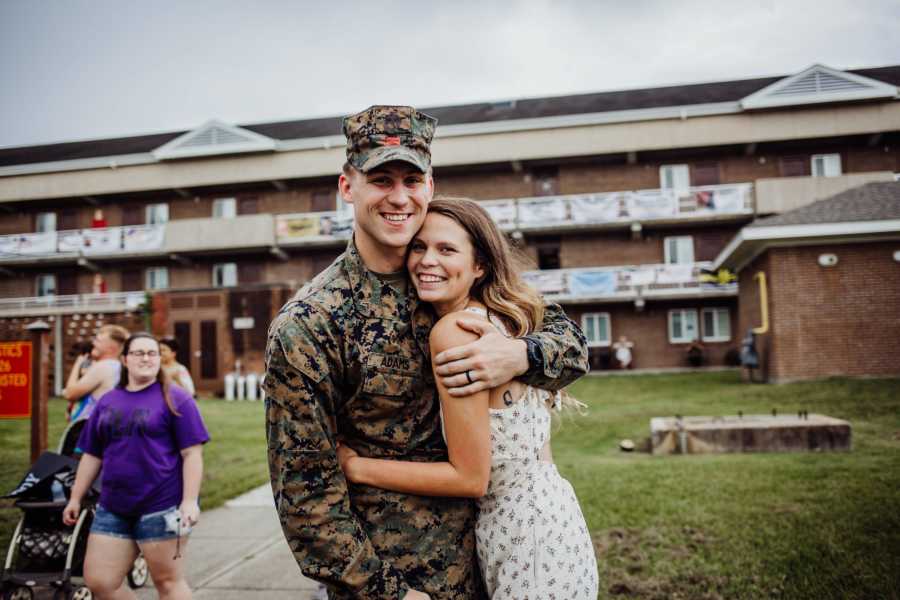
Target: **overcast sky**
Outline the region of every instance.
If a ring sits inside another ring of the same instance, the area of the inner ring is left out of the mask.
[[[378,102],[426,106],[792,74],[816,62],[841,69],[900,64],[900,0],[721,0],[451,1],[309,2],[294,0],[0,0],[0,147],[183,130],[216,118],[238,125],[351,113]]]

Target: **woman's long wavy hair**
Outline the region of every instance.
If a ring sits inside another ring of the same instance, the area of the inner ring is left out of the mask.
[[[128,337],[124,344],[122,355],[123,362],[120,371],[119,388],[126,389],[128,382],[128,370],[124,360],[128,353],[133,342],[138,339],[149,339],[155,341],[159,347],[159,340],[148,332],[136,332]],[[160,365],[156,380],[160,383],[164,399],[167,406],[171,413],[179,417],[182,415],[176,409],[170,394],[170,379]]]
[[[484,208],[469,198],[440,197],[429,203],[427,212],[444,215],[457,223],[467,232],[474,249],[475,261],[485,273],[474,282],[470,291],[470,296],[485,305],[489,311],[501,317],[512,335],[519,337],[536,330],[544,320],[544,302],[538,293],[521,279],[519,272],[525,265],[525,260],[519,251],[511,246]]]
[[[528,260],[521,251],[511,246],[484,208],[475,201],[467,198],[441,197],[429,202],[428,213],[440,214],[453,220],[466,231],[474,249],[476,263],[485,273],[472,284],[470,296],[485,305],[489,312],[496,314],[502,319],[511,335],[519,337],[534,331],[544,322],[544,303],[542,297],[520,277],[519,272],[527,268]],[[559,410],[571,408],[582,414],[586,406],[564,390],[554,393],[546,392],[548,405]]]

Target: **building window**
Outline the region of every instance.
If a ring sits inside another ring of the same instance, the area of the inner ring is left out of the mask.
[[[830,177],[839,176],[842,174],[840,154],[825,154],[813,155],[811,159],[811,171],[813,176],[822,177]]]
[[[542,245],[537,247],[538,268],[542,270],[549,270],[561,268],[560,255],[560,249],[558,244],[551,245]]]
[[[41,274],[36,277],[36,296],[42,297],[45,296],[51,296],[56,295],[57,288],[55,275],[51,274]]]
[[[610,317],[609,313],[587,313],[582,316],[581,322],[583,331],[586,337],[589,347],[609,347],[611,342],[610,325]]]
[[[56,231],[56,212],[43,212],[36,215],[35,226],[35,231],[39,233]]]
[[[145,223],[149,225],[158,225],[167,223],[169,219],[168,203],[148,204],[145,209]]]
[[[664,242],[665,264],[690,264],[694,262],[694,246],[692,236],[676,236],[664,238]]]
[[[688,343],[697,340],[697,311],[693,309],[685,309],[681,310],[671,310],[668,314],[669,342],[674,344],[677,343]]]
[[[220,198],[213,201],[213,218],[234,218],[236,215],[236,198]]]
[[[160,290],[169,288],[168,277],[168,269],[165,267],[155,267],[153,268],[148,268],[145,273],[145,289],[150,290]]]
[[[691,184],[689,167],[685,164],[674,164],[670,165],[660,165],[660,188],[666,190],[673,190],[679,195],[686,194],[689,190]]]
[[[237,267],[236,263],[221,263],[213,265],[213,287],[232,287],[237,285]]]
[[[730,317],[728,308],[704,308],[702,311],[702,340],[708,342],[725,342],[731,340],[730,323]]]

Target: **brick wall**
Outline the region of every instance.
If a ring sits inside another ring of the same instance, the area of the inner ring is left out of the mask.
[[[879,376],[900,375],[900,263],[893,260],[892,253],[900,249],[900,243],[878,242],[771,249],[742,271],[740,282],[741,329],[759,322],[757,287],[751,279],[756,271],[766,271],[769,284],[771,333],[761,337],[762,347],[767,355],[768,377],[770,381],[785,381],[841,375],[860,376]],[[829,268],[818,266],[818,256],[824,252],[838,255],[838,265]]]

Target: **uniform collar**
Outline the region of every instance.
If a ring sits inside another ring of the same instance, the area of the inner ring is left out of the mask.
[[[428,339],[434,318],[430,307],[419,300],[411,281],[407,286],[406,296],[401,296],[398,291],[384,284],[363,262],[353,239],[349,243],[343,259],[343,268],[347,276],[356,313],[366,317],[390,320],[399,320],[412,324],[413,334],[421,351],[428,357]]]

